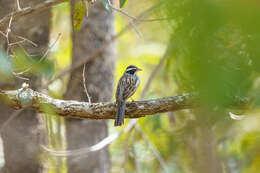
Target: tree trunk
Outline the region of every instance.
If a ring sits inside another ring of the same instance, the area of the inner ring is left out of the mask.
[[[110,39],[114,33],[113,15],[105,10],[99,1],[98,1],[89,7],[89,11],[88,18],[84,20],[80,31],[73,31],[73,48],[72,52],[73,56],[73,64],[82,59],[86,58],[98,49],[104,42],[106,40]],[[97,57],[86,65],[86,69],[85,74],[87,90],[91,98],[91,102],[109,101],[112,97],[114,73],[114,66],[116,59],[116,48],[113,42],[99,57]],[[107,121],[103,120],[73,120],[71,119],[67,121],[67,140],[68,149],[76,149],[90,146],[98,142],[107,136]],[[80,158],[76,156],[68,158],[68,169],[70,173],[87,173],[85,172],[91,173],[95,172],[100,173],[104,173],[109,172],[110,166],[108,149],[107,147],[97,152],[92,153]],[[65,98],[84,101],[88,101],[87,97],[84,91],[82,77],[83,66],[75,70],[72,73],[69,81],[68,88]],[[73,13],[73,7],[76,1],[72,0],[72,15]]]
[[[12,116],[17,115],[3,130],[1,135],[3,140],[5,160],[5,165],[2,172],[13,173],[23,172],[30,173],[34,173],[38,172],[40,168],[39,159],[39,144],[37,132],[38,121],[37,119],[36,112],[31,110],[24,110],[18,113],[11,109],[2,106],[2,103],[0,106],[1,113],[0,120],[0,126],[2,127],[6,120]],[[29,54],[42,54],[45,49],[48,45],[49,38],[50,16],[50,9],[32,15],[28,15],[17,20],[12,23],[10,38],[10,42],[16,42],[14,34],[24,37],[32,41],[38,45],[38,47],[34,47],[30,44],[26,43],[23,46]],[[16,10],[16,0],[0,0],[0,19],[14,10]],[[17,88],[21,86],[22,81],[15,77],[14,79],[0,84],[2,89]],[[43,1],[41,0],[22,0],[20,2],[21,8],[31,7]],[[33,76],[29,82],[30,86],[36,89],[40,84],[40,80],[38,80]],[[0,48],[6,49],[7,47],[6,41],[2,35],[0,35]],[[0,30],[4,32],[6,31],[6,24],[0,24]]]

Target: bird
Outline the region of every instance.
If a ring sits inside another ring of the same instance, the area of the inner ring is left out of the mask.
[[[116,95],[116,99],[117,111],[115,119],[114,126],[120,126],[124,124],[124,117],[126,105],[126,100],[132,96],[134,94],[140,83],[140,80],[138,76],[136,75],[138,71],[142,71],[143,70],[133,65],[129,65],[126,69],[123,75],[120,79],[117,85]]]

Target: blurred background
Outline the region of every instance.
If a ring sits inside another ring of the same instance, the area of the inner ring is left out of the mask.
[[[25,41],[14,46],[6,42],[8,24],[0,24],[0,49],[0,89],[18,89],[24,81],[29,82],[32,88],[56,98],[88,101],[83,85],[82,73],[86,73],[86,83],[92,102],[115,101],[115,93],[117,82],[128,65],[133,64],[144,70],[139,73],[141,84],[133,98],[145,100],[191,93],[199,93],[199,98],[195,104],[195,108],[145,117],[138,120],[137,126],[122,134],[100,151],[87,153],[84,149],[97,143],[106,137],[120,132],[125,128],[130,120],[126,120],[124,126],[115,129],[113,120],[69,120],[53,115],[43,116],[26,109],[14,111],[1,104],[2,111],[0,121],[2,141],[2,172],[48,172],[52,173],[81,172],[112,172],[155,173],[159,172],[182,173],[258,173],[260,169],[260,116],[259,112],[260,96],[260,47],[260,2],[256,0],[145,0],[113,1],[113,8],[120,9],[119,1],[124,5],[121,12],[110,7],[107,0],[88,3],[88,8],[80,1],[74,1],[59,4],[39,13],[26,16],[13,24],[10,38],[14,43],[20,41],[18,35],[37,43],[37,47]],[[18,3],[3,0],[0,4],[0,17],[6,16]],[[42,149],[41,144],[53,151],[70,150],[72,154],[60,157],[54,156],[52,152]],[[36,5],[42,1],[20,0],[23,7]],[[103,45],[107,45],[97,58],[91,60],[91,55]],[[82,66],[76,65],[88,58],[84,72]],[[145,87],[149,79],[153,80],[148,88]],[[123,34],[115,37],[122,30]],[[129,30],[123,31],[127,25]],[[5,9],[3,4],[8,4]]]

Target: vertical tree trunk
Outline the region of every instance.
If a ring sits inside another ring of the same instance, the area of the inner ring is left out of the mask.
[[[39,158],[39,150],[37,130],[38,121],[37,119],[36,112],[31,110],[24,110],[10,122],[3,131],[1,135],[3,140],[4,145],[5,165],[2,171],[9,173],[19,173],[17,172],[36,173],[40,169]],[[46,10],[37,14],[29,15],[23,17],[12,23],[11,32],[15,34],[29,39],[38,44],[38,47],[33,47],[29,44],[25,44],[23,45],[27,52],[31,54],[41,54],[47,47],[49,39],[50,15],[50,10]],[[14,0],[0,0],[0,19],[14,10],[15,10],[16,5]],[[0,108],[1,112],[0,121],[1,128],[9,117],[15,115],[14,110],[3,107],[1,103]],[[21,86],[22,81],[16,78],[14,81],[8,81],[8,83],[1,83],[1,88],[17,88]],[[20,4],[22,8],[31,7],[37,4],[42,2],[42,0],[21,0]],[[40,81],[33,77],[34,79],[29,81],[31,87],[35,89],[40,85]],[[6,44],[6,40],[0,34],[0,48],[5,49],[7,45]],[[6,25],[0,23],[0,30],[4,32],[6,31]],[[15,41],[15,39],[10,39],[11,43]],[[9,35],[12,36],[13,34]]]
[[[72,52],[73,56],[73,64],[82,59],[85,59],[101,46],[105,40],[109,39],[114,33],[114,28],[113,15],[107,12],[98,0],[95,4],[90,6],[88,18],[83,23],[80,31],[73,31],[73,48]],[[85,74],[86,80],[86,85],[92,102],[109,101],[112,97],[114,73],[114,66],[116,59],[116,49],[115,44],[111,44],[101,55],[86,65],[86,70]],[[104,120],[73,120],[71,119],[67,121],[67,130],[68,149],[76,149],[90,146],[98,142],[107,136],[107,122]],[[109,172],[110,166],[108,149],[105,148],[97,152],[89,154],[83,157],[70,157],[68,160],[68,169],[70,173],[86,173],[86,172],[90,173],[94,172],[99,173],[104,173]],[[65,98],[83,101],[87,101],[88,100],[83,87],[82,76],[83,66],[70,73],[72,74],[69,81],[68,88]],[[72,15],[73,13],[73,7],[76,1],[72,0]]]

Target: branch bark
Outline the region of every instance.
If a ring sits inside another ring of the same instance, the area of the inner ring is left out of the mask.
[[[70,100],[63,100],[51,98],[50,96],[40,93],[29,88],[23,88],[16,90],[12,90],[6,91],[0,90],[0,95],[2,95],[10,106],[16,109],[29,108],[35,109],[40,112],[46,112],[53,113],[60,116],[81,119],[114,119],[116,111],[116,104],[112,102],[105,102],[95,103],[81,102]],[[126,114],[126,118],[138,118],[159,113],[181,110],[182,109],[193,108],[195,101],[194,103],[195,96],[191,94],[185,94],[181,95],[163,98],[143,101],[129,102],[127,103]]]

